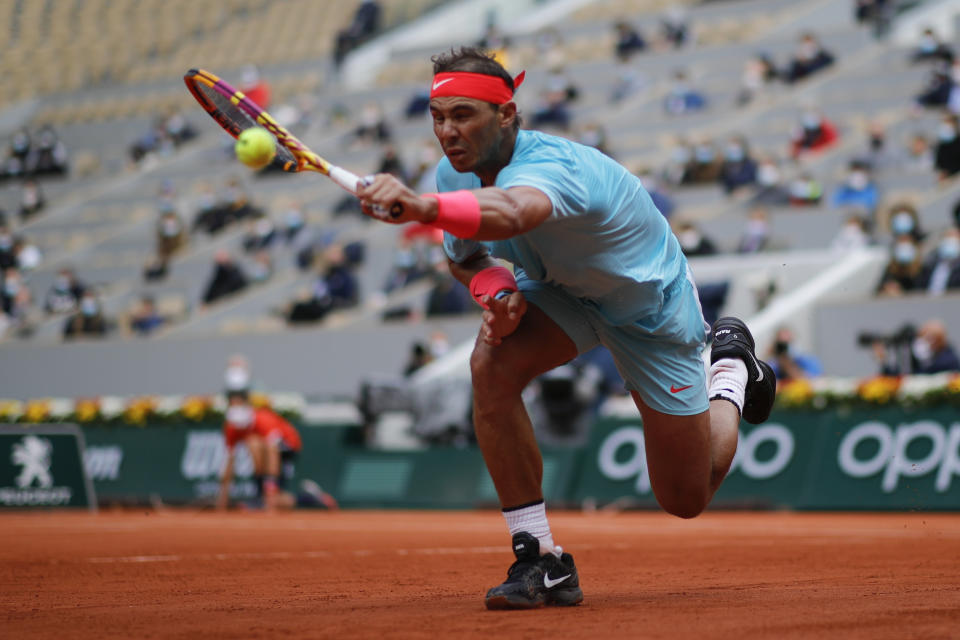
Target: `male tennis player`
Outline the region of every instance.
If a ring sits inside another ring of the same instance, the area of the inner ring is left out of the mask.
[[[714,323],[709,384],[701,357],[707,331],[681,247],[638,179],[607,155],[559,137],[521,129],[513,94],[523,75],[514,80],[502,66],[479,50],[465,48],[435,57],[430,104],[434,131],[445,154],[438,167],[438,193],[418,195],[390,176],[381,174],[357,186],[365,214],[391,223],[418,221],[442,228],[451,268],[485,310],[471,361],[476,435],[512,535],[515,557],[506,581],[487,592],[486,607],[496,609],[578,604],[583,599],[573,558],[553,542],[542,495],[542,459],[520,393],[532,379],[600,343],[609,348],[642,416],[650,481],[659,504],[669,513],[688,519],[701,513],[726,475],[736,451],[740,414],[751,423],[764,422],[772,407],[776,386],[771,368],[755,356],[753,338],[743,321],[725,317]],[[401,203],[403,214],[394,219],[382,211]],[[496,257],[514,264],[514,273],[497,263]]]

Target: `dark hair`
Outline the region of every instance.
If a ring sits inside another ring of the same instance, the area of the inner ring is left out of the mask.
[[[457,49],[452,48],[447,52],[435,55],[431,59],[434,74],[457,71],[483,74],[501,78],[513,92],[515,88],[513,78],[496,58],[482,48],[464,46]],[[515,130],[521,125],[521,118],[518,112],[515,119]],[[493,108],[496,109],[500,106],[490,103]]]

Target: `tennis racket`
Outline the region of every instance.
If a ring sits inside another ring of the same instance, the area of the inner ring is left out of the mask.
[[[362,179],[351,172],[332,164],[311,150],[291,133],[275,121],[272,116],[242,93],[212,73],[201,69],[192,69],[184,75],[184,82],[193,96],[210,116],[226,131],[235,138],[243,131],[252,127],[262,127],[274,136],[278,142],[276,157],[285,172],[313,171],[323,174],[347,191],[356,195],[356,184]],[[395,218],[403,213],[402,204],[396,203],[390,208],[390,214]]]

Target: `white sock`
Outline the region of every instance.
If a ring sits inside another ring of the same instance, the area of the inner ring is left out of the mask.
[[[554,544],[548,521],[545,512],[545,502],[540,502],[518,508],[502,511],[511,535],[525,531],[539,540],[541,556],[549,552],[559,557],[563,550]]]
[[[742,415],[745,392],[748,376],[746,365],[742,360],[735,358],[722,358],[710,366],[710,385],[708,395],[710,400],[721,398],[732,402]]]

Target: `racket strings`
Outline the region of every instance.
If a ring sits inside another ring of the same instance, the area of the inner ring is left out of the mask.
[[[230,121],[238,133],[247,129],[260,126],[254,118],[234,104],[230,99],[213,88],[201,83],[196,83],[196,86],[205,97],[213,104],[223,117]],[[277,158],[284,166],[291,161],[295,166],[298,162],[291,151],[282,144],[276,144]]]

